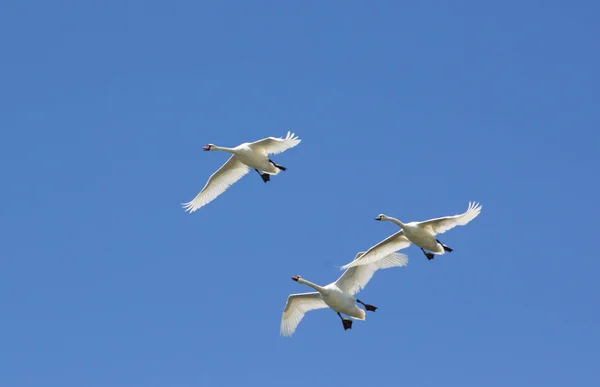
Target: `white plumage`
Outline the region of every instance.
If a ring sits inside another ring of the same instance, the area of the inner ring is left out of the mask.
[[[341,316],[342,313],[358,320],[364,320],[366,314],[364,310],[356,306],[356,302],[362,303],[353,296],[364,288],[377,270],[386,268],[406,266],[409,258],[404,254],[392,253],[375,262],[350,268],[343,273],[336,281],[323,287],[305,280],[299,276],[291,277],[300,283],[310,286],[318,291],[309,293],[293,294],[288,297],[281,320],[280,332],[281,336],[291,336],[307,311],[325,308],[331,308]],[[351,321],[343,318],[345,330],[347,324],[351,327]],[[354,259],[358,259],[365,252],[360,252]],[[362,304],[366,307],[373,307],[370,305]]]
[[[385,220],[394,222],[401,227],[401,230],[368,249],[366,253],[361,257],[341,267],[341,269],[346,269],[360,265],[367,264],[393,252],[407,248],[413,243],[423,249],[428,250],[435,254],[442,255],[446,250],[451,251],[448,247],[440,243],[435,237],[437,234],[441,234],[457,226],[465,225],[478,216],[483,206],[473,202],[469,202],[468,210],[465,213],[452,216],[443,217],[420,222],[412,222],[404,224],[397,219],[382,214],[375,218],[377,220]],[[429,259],[433,259],[433,254],[424,252]]]
[[[270,137],[251,143],[244,143],[232,148],[220,147],[212,144],[206,145],[203,149],[206,151],[224,151],[232,154],[228,161],[214,173],[210,177],[204,187],[192,201],[181,204],[185,210],[192,213],[213,200],[249,172],[251,168],[262,172],[263,181],[269,181],[268,175],[275,175],[285,168],[276,164],[269,159],[268,155],[281,153],[288,149],[297,146],[301,141],[298,137],[288,131],[286,138],[280,138]]]

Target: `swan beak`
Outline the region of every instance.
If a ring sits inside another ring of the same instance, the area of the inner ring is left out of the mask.
[[[202,149],[205,151],[209,151],[210,150],[210,146],[208,145],[204,145]]]
[[[297,275],[290,278],[293,280],[296,281],[299,281],[297,280],[301,277]]]

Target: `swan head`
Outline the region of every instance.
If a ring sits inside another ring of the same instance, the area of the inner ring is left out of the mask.
[[[213,150],[214,146],[215,148],[214,144],[208,144],[202,147],[203,151],[209,151]]]
[[[389,218],[384,214],[379,214],[376,218],[375,216],[375,220],[382,221],[382,220],[386,220]]]
[[[298,275],[291,277],[292,280],[297,281],[301,278],[299,275]]]

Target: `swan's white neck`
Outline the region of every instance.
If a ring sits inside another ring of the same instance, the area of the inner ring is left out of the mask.
[[[222,147],[214,145],[213,145],[212,149],[222,151],[230,153],[235,153],[235,149],[234,148]]]
[[[320,292],[324,291],[323,287],[320,286],[313,283],[302,278],[299,278],[297,282],[303,284],[307,285]]]
[[[395,218],[391,217],[386,217],[388,218],[384,219],[392,222],[396,224],[403,229],[405,229],[405,224],[403,223],[399,220]]]

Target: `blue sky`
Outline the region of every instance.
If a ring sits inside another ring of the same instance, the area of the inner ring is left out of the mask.
[[[591,1],[420,2],[308,1],[297,2],[7,1],[0,4],[0,173],[2,177],[0,242],[0,385],[29,387],[254,385],[501,386],[595,386],[599,384],[600,324],[597,240],[599,147],[599,4]],[[415,246],[403,251],[410,256],[409,266],[378,272],[359,298],[380,308],[346,332],[331,310],[309,312],[290,340],[278,336],[281,314],[288,294],[310,290],[290,280],[296,274],[325,285],[341,275],[336,267],[397,230],[395,225],[372,220],[380,212],[408,221],[462,213],[471,199],[483,203],[483,213],[469,225],[449,231],[442,240],[456,251],[428,262]],[[247,176],[207,206],[189,216],[179,205],[193,198],[227,155],[200,151],[207,142],[227,146],[284,134],[291,128],[304,142],[275,159],[289,169],[265,185],[255,173]]]

